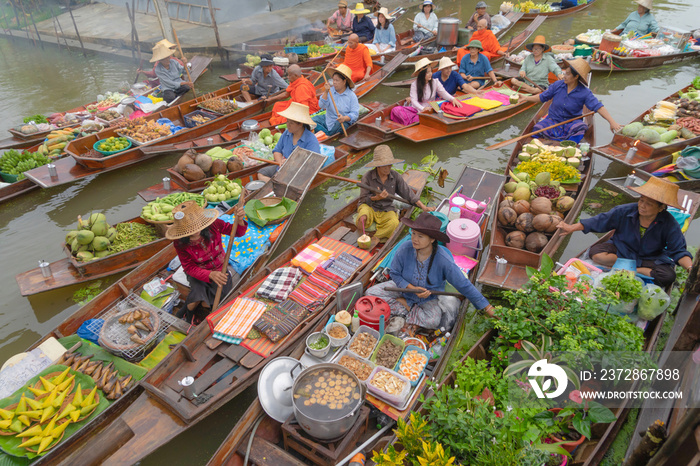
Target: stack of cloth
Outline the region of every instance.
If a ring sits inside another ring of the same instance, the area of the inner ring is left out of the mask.
[[[309,306],[316,302],[322,302],[342,284],[344,279],[327,270],[322,267],[316,267],[313,273],[302,282],[288,297],[303,306]]]
[[[254,324],[263,314],[267,307],[264,303],[253,299],[239,297],[233,301],[231,305],[219,322],[213,327],[213,337],[220,340],[233,344],[239,344],[248,335]],[[206,319],[211,329],[213,323],[209,315]]]

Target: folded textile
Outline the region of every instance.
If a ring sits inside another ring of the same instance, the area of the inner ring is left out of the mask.
[[[286,301],[269,310],[265,311],[261,317],[255,322],[254,327],[266,336],[273,342],[276,342],[293,331],[306,317],[310,313],[306,309],[297,303],[287,299]]]
[[[496,108],[502,105],[501,101],[491,100],[487,99],[478,97],[472,97],[461,102],[478,107],[485,110]]]
[[[259,301],[248,298],[236,298],[224,315],[214,328],[214,337],[217,333],[228,337],[241,339],[247,337],[254,324],[264,312],[267,308],[265,304]]]
[[[332,273],[326,270],[321,267],[318,267],[311,276],[308,277],[308,281],[309,281],[318,287],[326,290],[329,292],[333,292],[343,283],[343,279]]]
[[[342,278],[343,280],[347,280],[362,264],[362,260],[348,253],[344,252],[328,262],[330,262],[322,268]]]
[[[441,106],[441,110],[445,113],[452,115],[464,117],[468,117],[482,111],[482,108],[464,103],[459,108],[450,102],[444,102]]]
[[[508,96],[507,96],[502,93],[495,91],[492,90],[483,94],[482,98],[484,99],[497,101],[503,104],[504,105],[508,105],[510,104],[510,100]]]
[[[294,257],[290,262],[295,266],[301,268],[309,274],[313,273],[317,266],[321,264],[332,256],[333,252],[315,243],[310,245]]]
[[[296,267],[281,267],[271,273],[257,290],[256,295],[261,298],[279,302],[286,300],[289,295],[303,277],[303,273]]]
[[[255,260],[270,248],[273,233],[280,225],[269,225],[261,227],[252,222],[248,222],[248,228],[244,236],[238,237],[234,237],[234,242],[229,262],[238,274],[243,274],[244,271],[253,264]],[[230,215],[223,215],[219,218],[229,223],[233,223],[234,218]],[[226,249],[228,245],[229,236],[222,235],[223,248]]]

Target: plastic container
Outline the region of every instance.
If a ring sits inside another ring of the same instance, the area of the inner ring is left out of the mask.
[[[325,357],[328,353],[331,347],[330,341],[331,337],[322,332],[316,332],[309,335],[306,340],[306,347],[309,353],[313,356],[319,358]],[[321,349],[312,349],[309,345],[317,341],[321,336],[326,336],[329,340],[329,344],[325,348]]]
[[[410,380],[394,371],[377,365],[370,375],[367,381],[367,388],[368,392],[389,403],[395,406],[400,406],[405,403],[411,390],[411,385]],[[371,383],[375,376],[375,375],[383,371],[387,372],[405,383],[402,391],[397,394],[391,394],[377,387]]]
[[[389,334],[385,334],[379,341],[376,346],[369,360],[378,365],[377,362],[377,357],[378,351],[383,344],[387,341],[391,341],[395,345],[399,347],[402,354],[405,347],[405,342],[399,338]],[[395,367],[396,362],[400,359],[401,355],[400,354],[396,361],[395,361],[391,364],[391,368]]]
[[[416,346],[424,350],[426,350],[426,346],[424,342],[419,339],[415,337],[405,337],[404,340],[406,347],[411,346]]]
[[[458,255],[467,256],[475,258],[477,254],[481,234],[481,230],[476,222],[463,218],[449,222],[447,229],[447,234],[451,241],[446,246],[453,254]]]
[[[347,347],[348,351],[357,356],[361,358],[366,358],[362,355],[357,353],[350,349],[355,339],[362,333],[368,333],[374,337],[377,341],[372,349],[369,353],[366,359],[370,358],[376,349],[378,343],[380,339],[380,335],[378,331],[364,325],[360,325],[358,329],[350,340]]]
[[[129,149],[132,145],[132,141],[128,138],[127,137],[128,145],[123,149],[122,149],[115,151],[103,151],[98,148],[100,144],[106,141],[108,139],[103,139],[98,141],[93,145],[93,149],[101,154],[105,156],[110,156]]]
[[[622,38],[618,35],[610,33],[604,33],[599,48],[599,50],[610,53],[617,47],[620,45]]]
[[[364,364],[365,364],[371,368],[370,373],[367,377],[363,379],[356,372],[355,374],[361,382],[366,383],[371,375],[371,373],[376,367],[376,365],[367,359],[362,358],[358,356],[354,353],[348,350],[342,350],[333,358],[332,362],[341,365],[343,365],[338,362],[345,356],[352,358]]]
[[[388,324],[391,313],[391,310],[387,302],[380,298],[372,296],[364,296],[355,302],[355,309],[358,313],[361,324],[376,330],[379,330],[380,315],[385,315],[385,324]]]
[[[354,334],[355,333],[357,332],[360,326],[360,321],[359,316],[357,311],[354,311],[353,318],[352,316],[351,323],[351,330]]]
[[[410,382],[412,387],[415,387],[420,380],[426,367],[428,363],[432,356],[426,350],[414,345],[408,345],[405,349],[401,357],[397,363],[395,367],[395,371],[401,375],[404,375]],[[408,352],[412,350],[424,355],[426,358],[425,362],[417,375],[414,380],[400,372],[401,363],[406,356]]]
[[[296,46],[284,47],[284,49],[285,53],[308,54],[308,45],[304,45],[306,46]]]
[[[19,175],[15,175],[2,172],[0,172],[0,177],[4,182],[9,183],[13,183],[17,181],[18,181],[18,179]]]
[[[195,111],[183,116],[185,127],[192,128],[204,124],[214,119],[218,118],[218,115],[206,111],[200,110]],[[207,118],[207,122],[201,123],[194,120],[191,118],[198,115]]]
[[[461,214],[461,218],[465,218],[477,223],[481,220],[482,214],[476,211],[479,205],[479,201],[465,196],[461,194],[457,193],[450,198],[450,207],[456,206],[460,208]],[[475,204],[470,204],[474,209],[467,208],[467,205],[470,201]]]
[[[325,332],[328,337],[330,341],[330,346],[337,347],[341,346],[348,342],[350,338],[350,334],[348,329],[345,325],[338,322],[331,322],[326,328]],[[341,338],[335,338],[331,336],[329,332],[335,328],[341,328],[345,333],[345,337]]]

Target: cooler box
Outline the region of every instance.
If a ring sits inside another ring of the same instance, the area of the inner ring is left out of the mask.
[[[385,326],[388,324],[391,313],[391,311],[388,303],[379,297],[369,296],[364,296],[357,301],[355,305],[355,309],[358,313],[360,324],[371,328],[375,330],[379,330],[380,316],[384,314],[385,320]]]

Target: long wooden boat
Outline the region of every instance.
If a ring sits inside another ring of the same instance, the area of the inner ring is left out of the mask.
[[[555,11],[545,12],[529,13],[525,13],[522,18],[523,21],[530,21],[535,20],[537,16],[554,17],[558,18],[564,16],[572,14],[577,13],[588,7],[592,5],[596,0],[588,0],[587,3],[583,3],[573,7],[568,8]]]
[[[39,188],[39,186],[34,183],[30,180],[26,178],[18,181],[7,185],[7,186],[0,187],[0,203],[3,203],[21,195],[25,194]]]
[[[157,277],[164,278],[171,274],[166,270],[170,262],[176,255],[174,247],[172,243],[108,288],[92,301],[80,309],[56,329],[37,342],[32,348],[37,346],[50,337],[61,338],[75,333],[84,321],[98,317],[119,301],[132,293],[140,294],[144,285]],[[76,454],[83,459],[98,453],[94,448],[96,444],[84,442],[86,438],[90,438],[99,432],[110,439],[99,452],[108,457],[107,450],[112,452],[120,446],[119,442],[126,442],[124,427],[127,425],[119,422],[109,425],[116,418],[143,393],[143,387],[137,384],[105,410],[50,453],[38,460],[36,464],[55,464],[66,461],[66,457]],[[309,185],[318,171],[323,161],[320,155],[298,148],[290,157],[287,164],[269,181],[259,190],[254,193],[251,199],[260,199],[270,195],[285,196],[301,204],[308,190]],[[229,296],[240,288],[246,289],[250,283],[250,277],[261,272],[274,253],[294,217],[295,211],[280,228],[280,234],[267,250],[243,273]],[[181,298],[186,298],[190,289],[176,282],[172,282],[179,292]],[[188,322],[180,322],[176,328],[184,333],[190,332],[191,327]],[[188,345],[182,344],[177,347],[176,352],[185,352],[191,356]],[[205,323],[191,333],[199,335],[208,326]],[[152,427],[158,428],[162,422],[159,418],[153,422]],[[166,364],[167,356],[152,372]],[[79,464],[93,464],[87,459]],[[229,297],[223,296],[221,302],[225,302]],[[77,464],[68,460],[65,464]]]
[[[197,327],[162,361],[140,383],[138,388],[143,388],[120,413],[115,410],[82,436],[77,435],[68,440],[72,444],[51,453],[51,464],[132,464],[168,442],[180,433],[197,424],[255,382],[260,371],[271,358],[265,358],[241,346],[213,339],[209,326],[205,324]],[[357,203],[351,203],[307,233],[264,268],[259,268],[246,285],[239,287],[231,296],[251,296],[260,284],[273,270],[286,264],[307,245],[325,236],[341,241],[346,234],[354,241],[358,235],[351,218]],[[288,336],[279,342],[271,355],[282,356],[289,354],[325,316],[325,312],[317,312],[310,315]],[[183,397],[177,381],[186,375],[198,375],[194,385],[200,404],[196,404]],[[413,171],[408,177],[409,184],[421,190],[427,178],[424,173]],[[162,256],[160,264],[164,267],[173,254],[167,255],[165,250],[155,257]],[[362,267],[372,266],[374,261],[370,257]],[[223,315],[217,314],[216,321]]]
[[[390,119],[391,110],[397,106],[403,106],[407,99],[403,99],[395,103],[385,107],[372,114],[365,115],[357,121],[356,127],[353,131],[349,132],[348,136],[340,139],[340,142],[349,146],[354,149],[359,150],[387,142],[396,138],[396,131],[407,126],[395,122]],[[381,121],[376,119],[381,117]]]
[[[700,133],[693,138],[677,142],[658,148],[624,135],[620,131],[613,136],[612,141],[605,145],[591,148],[595,153],[635,168],[652,160],[668,156],[676,152],[681,150],[687,146],[700,144]],[[692,88],[692,86],[687,86],[663,99],[667,101],[679,98],[679,92],[686,92]],[[650,114],[654,109],[654,105],[630,122],[643,122],[646,115]],[[629,149],[636,146],[636,153],[632,156],[630,160],[626,160]]]
[[[249,459],[252,464],[261,465],[273,463],[280,464],[306,464],[310,462],[299,455],[314,458],[313,451],[331,451],[337,447],[341,451],[334,452],[339,460],[356,448],[359,439],[350,438],[330,444],[304,436],[312,451],[306,453],[289,443],[277,444],[270,441],[267,435],[257,435],[253,430],[257,420],[262,418],[260,429],[278,431],[282,425],[265,414],[257,397],[210,460],[209,465],[237,464],[245,456],[249,438],[254,437],[249,453]],[[456,191],[474,199],[493,198],[500,190],[504,181],[503,176],[472,168],[466,166],[457,183],[459,187]],[[461,339],[468,301],[462,303],[458,318],[452,330],[453,337],[449,339],[441,356],[430,361],[428,368],[432,379],[440,380],[446,371],[450,356],[456,349]],[[418,406],[421,395],[425,393],[427,386],[423,380],[417,387],[410,400],[402,411],[395,409],[386,409],[387,405],[372,396],[366,403],[381,410],[394,419],[405,418]],[[356,280],[362,283],[365,290],[372,282],[373,270],[369,268],[364,270]],[[383,431],[369,422],[361,439],[376,438]],[[299,359],[304,355],[304,347],[301,343],[289,356]],[[482,239],[487,225],[488,209],[481,222],[482,232]],[[470,271],[469,277],[473,282],[477,266]],[[321,330],[326,321],[324,321],[315,330]],[[319,457],[315,457],[314,464],[319,464]],[[365,445],[365,449],[371,448],[373,444]],[[444,200],[441,205],[449,206]],[[294,455],[291,450],[297,450]]]
[[[673,156],[669,155],[658,159],[654,159],[636,166],[632,172],[635,176],[634,181],[634,187],[640,186],[653,176],[653,172],[673,163]],[[673,179],[671,179],[667,176],[661,176],[665,180],[670,181],[678,185],[680,189],[688,191],[696,191],[700,190],[700,179],[691,178],[687,179],[677,173],[672,173]],[[631,196],[637,197],[640,195],[624,186],[628,176],[623,177],[609,178],[601,180]]]
[[[510,290],[518,289],[528,281],[526,270],[528,266],[539,269],[543,253],[551,256],[556,252],[564,237],[556,233],[552,234],[545,247],[538,253],[531,252],[525,249],[520,249],[506,246],[505,239],[507,233],[498,223],[497,216],[493,216],[488,256],[484,266],[480,272],[477,281],[482,284]],[[583,167],[581,175],[582,181],[577,185],[570,185],[566,187],[567,193],[575,195],[575,202],[566,215],[564,221],[573,224],[583,206],[584,200],[590,186],[593,170],[593,157],[582,162]],[[518,163],[518,154],[522,151],[522,147],[529,142],[531,138],[527,138],[517,143],[506,166],[506,173],[512,171]],[[542,106],[521,134],[529,133],[537,122],[547,114],[551,101]],[[582,141],[593,145],[595,141],[594,120],[593,116],[589,116],[584,120],[588,125],[588,129]],[[496,256],[508,260],[505,274],[501,276],[496,274]],[[502,193],[499,197],[499,205],[504,197]],[[553,145],[555,142],[545,141]]]
[[[694,50],[666,55],[643,57],[623,57],[595,49],[590,65],[592,71],[610,72],[627,71],[634,71],[651,69],[666,65],[674,64],[696,59],[700,57],[700,50]]]

